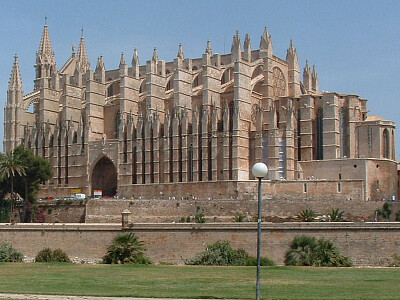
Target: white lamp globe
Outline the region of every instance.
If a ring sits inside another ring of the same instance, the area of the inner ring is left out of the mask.
[[[264,163],[258,162],[260,163],[256,163],[252,168],[252,173],[254,177],[259,178],[263,178],[267,176],[268,172],[268,168]]]

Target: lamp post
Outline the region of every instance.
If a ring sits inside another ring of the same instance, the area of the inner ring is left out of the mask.
[[[258,179],[258,221],[257,244],[257,270],[256,293],[256,300],[260,300],[260,275],[261,255],[261,219],[262,211],[261,207],[262,199],[262,179],[267,176],[268,172],[268,170],[267,166],[263,163],[256,163],[252,168],[252,175]]]

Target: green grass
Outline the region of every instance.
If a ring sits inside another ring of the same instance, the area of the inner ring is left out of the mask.
[[[18,293],[70,295],[117,296],[183,298],[212,298],[255,299],[255,287],[256,267],[216,267],[153,265],[149,266],[129,265],[87,265],[65,264],[37,264],[0,263],[0,293]],[[400,299],[400,270],[395,268],[371,269],[345,268],[278,267],[263,267],[261,273],[261,299]]]

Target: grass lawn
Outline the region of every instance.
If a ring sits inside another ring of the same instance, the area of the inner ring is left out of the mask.
[[[152,265],[148,266],[132,265],[92,265],[24,263],[0,263],[0,293],[19,293],[73,295],[152,297],[255,299],[256,267],[210,267],[188,266],[168,266]],[[263,267],[261,273],[261,299],[400,299],[400,270],[395,268],[371,269],[347,268],[275,267]]]

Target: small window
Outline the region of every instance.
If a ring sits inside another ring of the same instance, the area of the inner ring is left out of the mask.
[[[308,192],[308,188],[307,183],[304,183],[303,188],[303,192],[306,193]]]
[[[341,182],[338,182],[337,186],[337,190],[340,194],[342,191],[342,187]]]

